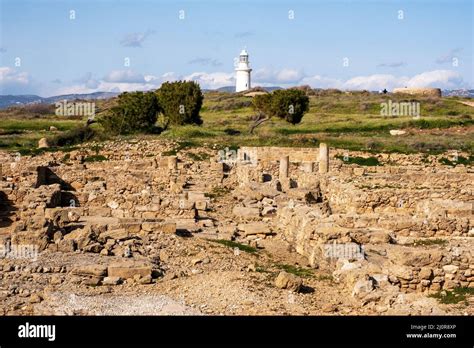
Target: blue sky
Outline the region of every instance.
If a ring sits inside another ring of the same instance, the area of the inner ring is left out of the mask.
[[[143,90],[157,88],[164,80],[189,79],[198,81],[203,88],[215,88],[234,84],[233,60],[244,46],[249,50],[253,85],[272,85],[287,86],[308,84],[314,87],[350,89],[389,89],[400,86],[434,86],[444,88],[474,88],[473,69],[473,0],[427,1],[416,0],[406,1],[289,1],[237,0],[223,1],[197,0],[192,1],[126,0],[121,1],[101,0],[1,0],[0,69],[1,94],[37,94],[45,96],[67,93],[87,93],[97,91]],[[70,11],[75,11],[73,20]]]

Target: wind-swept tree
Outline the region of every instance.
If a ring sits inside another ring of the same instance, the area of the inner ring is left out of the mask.
[[[295,89],[289,89],[285,90],[277,90],[270,94],[257,95],[253,99],[253,109],[257,112],[250,127],[250,133],[253,133],[254,129],[274,116],[281,118],[294,125],[300,123],[304,115],[309,109],[309,100],[304,91]]]

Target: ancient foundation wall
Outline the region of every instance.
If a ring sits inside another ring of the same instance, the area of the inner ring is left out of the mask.
[[[438,88],[395,88],[392,93],[402,94],[406,94],[423,96],[440,97],[441,97],[441,90]]]
[[[289,156],[289,162],[319,162],[319,148],[300,148],[278,147],[241,147],[238,151],[238,159],[241,161],[248,161],[253,162],[262,161],[266,162],[275,161],[279,161],[282,157]]]

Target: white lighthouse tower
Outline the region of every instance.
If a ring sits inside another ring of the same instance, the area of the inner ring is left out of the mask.
[[[236,92],[244,91],[251,88],[251,81],[250,74],[252,70],[249,65],[248,54],[245,49],[240,52],[239,60],[236,67]]]

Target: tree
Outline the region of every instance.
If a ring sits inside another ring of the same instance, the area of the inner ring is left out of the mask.
[[[177,81],[175,82],[165,82],[157,91],[158,102],[161,108],[164,117],[165,127],[169,124],[173,125],[196,124],[203,124],[199,114],[203,100],[203,96],[199,84],[193,81]]]
[[[99,122],[105,130],[114,134],[125,134],[139,132],[147,132],[152,130],[157,119],[157,115],[160,109],[155,92],[124,92],[118,96],[117,105],[110,108],[104,116],[99,119]]]
[[[271,104],[271,110],[274,115],[280,118],[284,118],[288,122],[294,124],[300,123],[305,112],[309,111],[309,99],[306,95],[304,91],[293,89],[289,89],[287,90],[277,90],[272,93]]]
[[[305,112],[309,111],[309,100],[304,91],[295,89],[288,89],[286,90],[277,90],[270,94],[260,95],[255,96],[253,100],[253,106],[257,113],[253,120],[254,122],[250,127],[250,133],[253,133],[254,129],[261,124],[274,116],[285,119],[288,123],[295,124],[300,123]]]
[[[253,104],[253,107],[256,112],[256,114],[253,119],[253,123],[250,127],[250,133],[252,134],[255,128],[264,122],[270,119],[273,114],[271,107],[272,98],[270,94],[262,94],[260,95],[255,95],[252,100]]]

